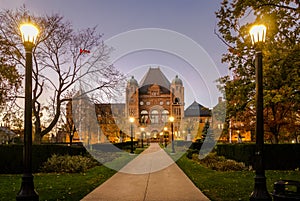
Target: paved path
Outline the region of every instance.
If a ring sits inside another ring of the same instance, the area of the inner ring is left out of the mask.
[[[129,163],[117,173],[108,180],[82,199],[82,201],[207,201],[209,200],[189,179],[183,172],[159,146],[158,144],[151,144],[151,146]]]

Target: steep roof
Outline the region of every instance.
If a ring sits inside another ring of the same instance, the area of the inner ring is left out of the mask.
[[[140,82],[140,87],[156,84],[167,89],[171,88],[170,87],[170,83],[169,81],[161,71],[159,67],[157,68],[152,68],[150,67],[148,71]]]
[[[203,106],[195,101],[185,110],[184,115],[186,117],[194,117],[207,116],[211,116],[211,110],[210,110],[207,108]]]

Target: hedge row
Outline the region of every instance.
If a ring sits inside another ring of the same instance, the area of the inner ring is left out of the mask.
[[[103,143],[93,144],[92,147],[93,150],[97,150],[105,152],[121,152],[123,150],[130,150],[131,148],[131,141],[126,141],[128,142],[114,143]],[[137,141],[133,141],[133,148],[135,149],[137,147],[138,143]]]
[[[75,145],[71,146],[52,144],[43,144],[39,145],[32,145],[32,172],[38,172],[42,164],[49,158],[54,154],[59,155],[78,155],[85,156],[89,155],[85,148],[82,146]],[[16,145],[0,145],[0,174],[7,173],[22,173],[23,169],[23,145],[19,145],[15,144]]]
[[[245,165],[250,166],[248,165],[253,165],[254,159],[255,148],[255,144],[218,144],[216,149],[217,153],[219,156],[223,156],[229,159],[232,159],[241,162],[245,163]]]
[[[294,170],[300,167],[300,144],[264,144],[264,157],[265,169],[270,170]],[[255,150],[255,144],[218,144],[217,147],[217,154],[221,156],[225,156],[226,158],[235,160],[240,162],[244,162],[247,166],[251,165],[251,166],[255,167],[255,162],[254,158]]]

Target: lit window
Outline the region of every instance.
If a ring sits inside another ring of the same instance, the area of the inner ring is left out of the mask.
[[[165,110],[162,112],[162,122],[164,123],[168,122],[168,117],[169,119],[168,115],[169,117],[169,111]]]
[[[145,124],[148,122],[148,112],[146,110],[142,110],[140,114],[141,114],[140,119],[140,123]]]
[[[159,114],[157,110],[152,110],[150,118],[151,119],[151,123],[155,124],[159,123]]]

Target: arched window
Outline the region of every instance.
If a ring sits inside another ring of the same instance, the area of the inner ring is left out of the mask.
[[[169,112],[168,110],[163,110],[162,115],[162,122],[164,123],[168,122]]]
[[[151,113],[151,117],[150,115],[151,122],[152,124],[156,124],[159,123],[159,112],[156,110],[152,110]]]
[[[175,104],[179,104],[180,102],[180,100],[177,96],[174,101]]]
[[[142,110],[140,114],[140,122],[141,124],[145,124],[148,123],[148,117],[149,119],[148,114],[148,112],[146,110]]]

